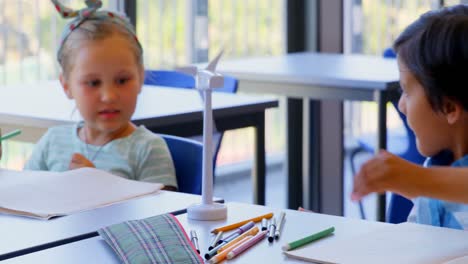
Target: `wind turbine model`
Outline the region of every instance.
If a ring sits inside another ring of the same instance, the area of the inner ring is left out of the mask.
[[[213,146],[212,142],[213,128],[212,101],[212,90],[215,88],[221,88],[224,84],[224,80],[223,76],[215,72],[216,66],[223,52],[221,51],[209,64],[205,69],[199,69],[195,66],[190,66],[176,69],[179,71],[193,76],[195,80],[195,87],[202,93],[204,101],[203,122],[203,142],[202,193],[202,204],[194,204],[187,209],[188,217],[189,219],[198,220],[216,220],[225,219],[227,216],[227,207],[223,204],[213,202]]]

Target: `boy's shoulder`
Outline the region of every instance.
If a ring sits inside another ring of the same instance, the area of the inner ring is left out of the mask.
[[[468,167],[468,155],[466,155],[461,158],[455,161],[452,165],[452,166],[459,167]]]
[[[449,151],[443,151],[429,158],[428,158],[424,164],[425,167],[439,166],[443,166],[464,167],[468,167],[468,155],[466,155],[457,160],[454,160],[454,158],[453,154]]]
[[[453,154],[449,151],[442,151],[437,154],[431,157],[427,158],[427,159],[424,164],[425,167],[440,166],[450,166],[453,162]]]

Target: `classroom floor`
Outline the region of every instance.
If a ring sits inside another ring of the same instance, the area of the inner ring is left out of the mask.
[[[217,170],[214,188],[214,195],[218,197],[223,197],[228,202],[234,201],[239,202],[252,203],[253,201],[251,178],[250,163],[225,166]],[[267,186],[266,191],[266,205],[278,208],[286,208],[286,187],[287,182],[282,161],[282,157],[275,157],[268,160],[266,182]],[[349,160],[348,151],[345,151],[344,169],[345,185],[344,203],[345,207],[345,216],[355,218],[360,218],[358,203],[351,202],[349,198],[352,187],[352,175]],[[376,201],[375,196],[370,196],[364,200],[364,208],[367,218],[371,220],[375,220],[376,210]],[[358,157],[358,163],[360,163],[370,156],[363,154]]]

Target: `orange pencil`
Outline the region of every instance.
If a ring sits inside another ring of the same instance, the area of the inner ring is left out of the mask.
[[[211,232],[215,234],[221,231],[225,232],[228,231],[235,229],[251,221],[255,222],[259,222],[264,218],[265,218],[269,219],[273,217],[273,213],[270,213],[249,219],[239,222],[225,226],[216,228],[211,231]]]

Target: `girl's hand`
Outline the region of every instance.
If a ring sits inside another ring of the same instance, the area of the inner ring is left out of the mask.
[[[382,193],[386,191],[390,191],[398,193],[407,197],[411,196],[409,192],[413,186],[412,181],[417,178],[419,166],[398,157],[382,149],[376,156],[364,163],[354,178],[354,184],[353,191],[351,195],[351,200],[356,201],[373,192]]]
[[[95,168],[95,165],[80,153],[74,153],[72,156],[69,166],[70,171],[71,170],[80,168],[89,167]]]

